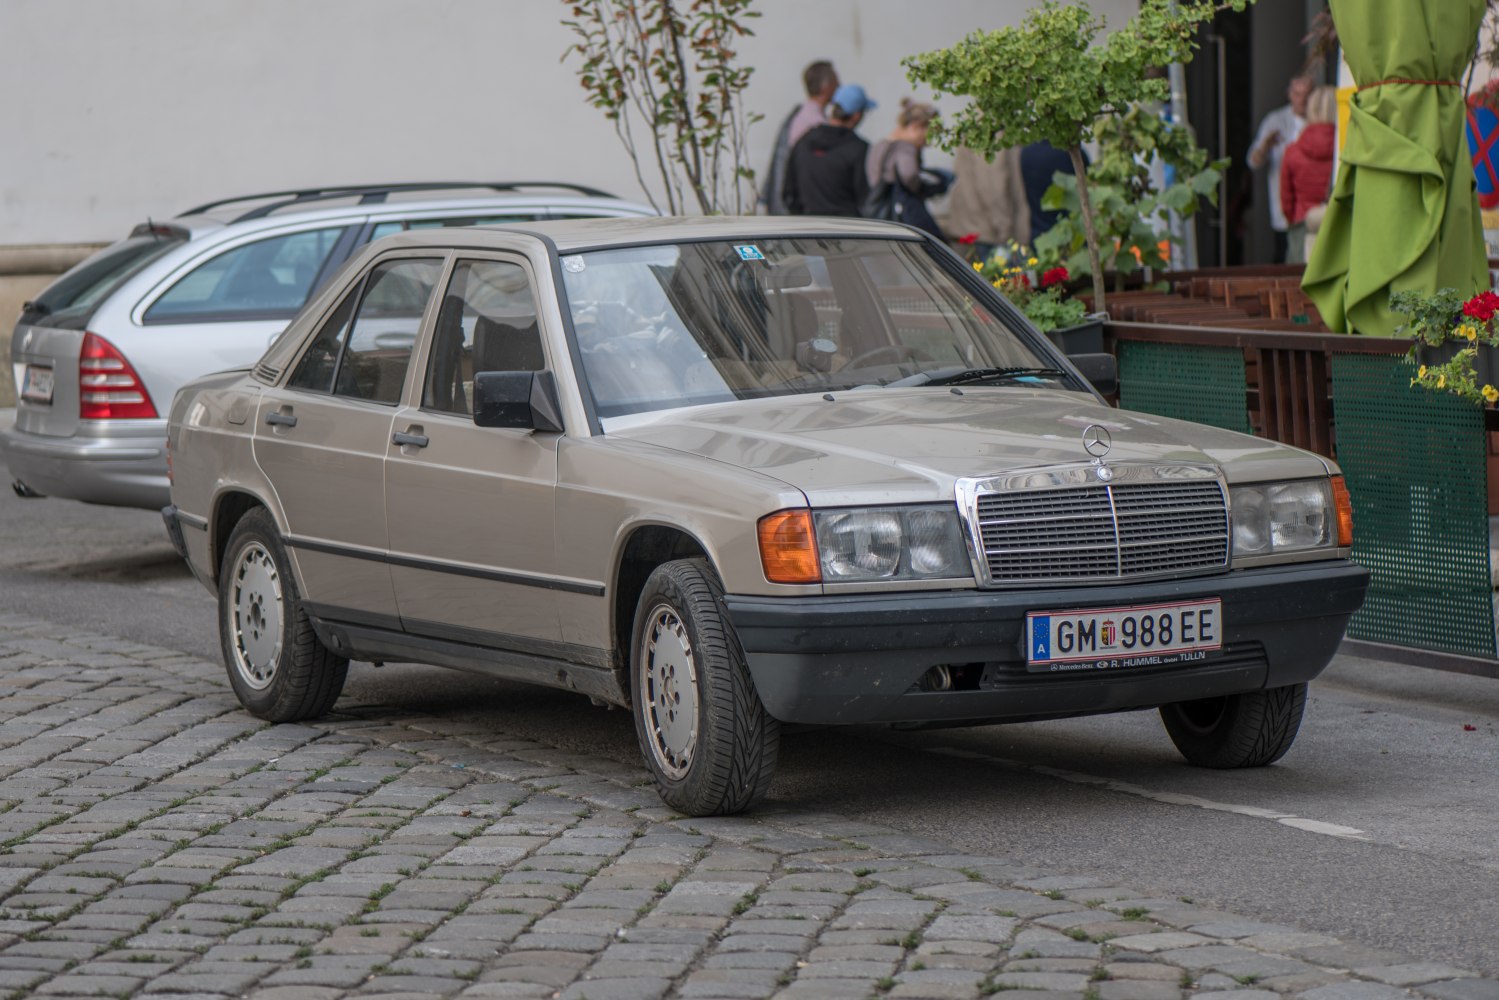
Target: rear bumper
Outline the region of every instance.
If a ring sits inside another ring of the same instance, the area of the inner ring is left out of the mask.
[[[166,421],[154,421],[130,428],[134,434],[104,437],[51,437],[9,428],[0,431],[0,450],[12,476],[42,495],[110,505],[159,509],[169,502],[165,447]]]
[[[1235,572],[1210,578],[1044,591],[965,591],[786,598],[725,596],[726,606],[746,655],[759,694],[770,714],[785,722],[821,724],[873,722],[1010,721],[1135,709],[1310,681],[1324,669],[1336,651],[1350,616],[1362,605],[1369,571],[1351,562],[1338,560]],[[1222,598],[1224,650],[1193,663],[1057,673],[1027,672],[1021,637],[1027,611],[1139,605],[1213,597]],[[915,686],[924,673],[936,665],[964,665],[971,684],[967,690],[924,692]]]

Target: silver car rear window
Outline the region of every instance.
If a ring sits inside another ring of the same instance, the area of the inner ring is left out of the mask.
[[[136,235],[114,244],[91,256],[61,276],[30,302],[22,317],[22,322],[37,326],[83,328],[100,303],[129,279],[152,262],[186,241],[186,233],[174,232]]]

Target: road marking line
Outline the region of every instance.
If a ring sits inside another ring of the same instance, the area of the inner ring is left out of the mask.
[[[1250,806],[1219,802],[1181,793],[1159,791],[1104,777],[989,755],[957,747],[930,747],[925,752],[960,758],[993,763],[1012,769],[1027,771],[1061,779],[1076,784],[1088,785],[1167,804],[1193,807],[1271,821],[1306,832],[1351,840],[1372,841],[1370,835],[1356,828],[1300,817],[1290,813]]]

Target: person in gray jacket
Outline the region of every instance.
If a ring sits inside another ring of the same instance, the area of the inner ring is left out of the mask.
[[[871,190],[883,183],[894,183],[898,218],[905,223],[916,226],[942,240],[943,234],[926,205],[926,199],[946,192],[953,178],[950,172],[922,168],[921,156],[936,109],[930,105],[903,98],[895,130],[870,149],[865,163]]]

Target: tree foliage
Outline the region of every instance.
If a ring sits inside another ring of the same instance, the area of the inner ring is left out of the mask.
[[[1142,0],[1140,11],[1127,23],[1098,40],[1105,25],[1085,3],[1067,4],[1046,0],[1016,26],[972,33],[952,47],[907,58],[904,63],[913,82],[925,84],[937,93],[969,98],[956,114],[937,121],[932,140],[945,150],[965,146],[990,157],[1003,148],[1045,141],[1070,153],[1077,177],[1084,178],[1082,146],[1095,139],[1101,118],[1127,114],[1136,104],[1161,102],[1168,94],[1168,83],[1160,71],[1170,63],[1189,61],[1197,47],[1196,30],[1223,9],[1244,10],[1253,0],[1180,0],[1174,7],[1169,0]],[[1095,309],[1105,306],[1099,243],[1086,178],[1076,187],[1094,284]]]
[[[654,207],[662,208],[644,174],[643,160],[653,160],[668,214],[679,214],[692,208],[705,213],[742,213],[754,203],[753,171],[747,164],[747,129],[763,116],[745,110],[743,96],[754,68],[738,65],[737,40],[753,34],[745,22],[759,16],[749,0],[564,0],[572,15],[563,22],[579,39],[564,52],[563,59],[576,55],[580,58],[579,79],[589,104],[605,112],[630,157],[639,183]],[[637,141],[637,126],[649,135]]]
[[[1166,244],[1171,213],[1183,219],[1195,214],[1204,200],[1215,205],[1227,159],[1209,162],[1188,129],[1174,126],[1139,104],[1123,114],[1101,118],[1094,127],[1100,156],[1088,166],[1087,177],[1103,269],[1115,271],[1119,283],[1140,267],[1165,268],[1169,263]],[[1064,265],[1074,274],[1089,273],[1091,266],[1075,176],[1059,174],[1041,202],[1044,208],[1064,212],[1055,225],[1036,239],[1034,249],[1043,266]],[[1174,180],[1158,190],[1149,165],[1156,158],[1169,168]]]

